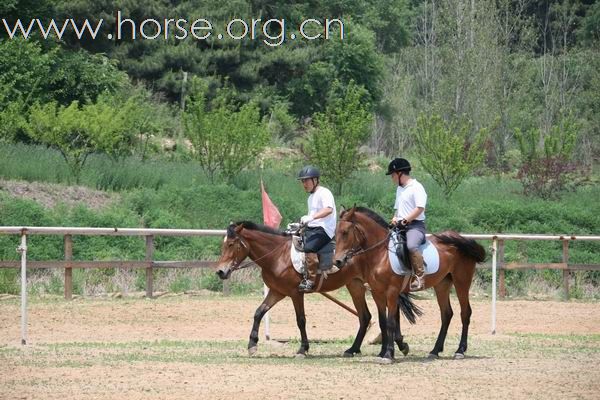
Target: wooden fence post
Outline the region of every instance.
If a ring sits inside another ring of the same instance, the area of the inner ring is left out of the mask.
[[[64,257],[66,264],[64,274],[64,296],[67,301],[72,299],[73,286],[72,273],[72,266],[69,261],[72,261],[73,252],[72,235],[64,235]]]
[[[153,235],[148,235],[144,238],[146,238],[146,252],[145,259],[148,263],[146,270],[146,298],[153,298],[153,270],[152,265],[154,249],[154,240]]]
[[[563,280],[564,294],[565,300],[569,300],[569,286],[570,270],[568,269],[569,251],[569,241],[567,240],[563,240],[563,244],[562,259],[563,263],[567,264],[567,268],[563,270]]]
[[[499,298],[505,298],[506,294],[505,278],[504,259],[504,240],[500,239],[498,241],[497,264],[498,269],[499,273]]]

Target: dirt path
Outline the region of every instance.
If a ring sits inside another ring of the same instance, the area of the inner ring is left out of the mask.
[[[439,328],[439,314],[434,300],[418,301],[426,313],[414,327],[403,321],[403,332],[411,347],[411,354],[391,366],[381,366],[374,361],[379,346],[363,345],[363,357],[345,360],[338,355],[348,346],[357,328],[356,318],[321,296],[310,296],[306,306],[309,338],[314,340],[308,360],[297,360],[293,356],[298,343],[265,342],[262,336],[257,357],[248,358],[245,349],[254,311],[260,302],[259,297],[180,296],[151,300],[90,300],[33,302],[30,306],[29,346],[24,349],[19,346],[19,304],[15,301],[0,301],[0,399],[82,399],[125,398],[130,399],[227,398],[245,399],[262,398],[399,398],[407,396],[472,399],[489,398],[598,398],[600,386],[600,312],[597,303],[510,301],[498,303],[498,334],[490,335],[490,304],[488,300],[475,300],[467,360],[457,361],[448,358],[425,364],[422,359],[432,347]],[[271,314],[271,336],[280,339],[298,339],[292,303],[284,299]],[[449,358],[457,346],[460,329],[458,304],[454,301],[455,318],[451,325],[444,356]]]

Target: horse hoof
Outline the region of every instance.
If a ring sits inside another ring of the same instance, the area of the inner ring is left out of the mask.
[[[454,354],[454,359],[457,360],[461,360],[465,358],[465,355],[462,353],[458,353],[458,352]]]
[[[354,357],[354,353],[353,352],[349,352],[345,351],[343,354],[343,357],[346,358],[350,358]]]
[[[384,365],[389,365],[393,363],[393,361],[391,358],[379,357],[376,359],[377,363]]]
[[[257,346],[253,346],[253,347],[248,348],[248,355],[252,357],[253,356],[256,354],[257,350]]]
[[[405,345],[401,350],[402,354],[405,356],[407,356],[409,352],[409,346],[406,342]]]
[[[427,362],[431,362],[436,360],[439,359],[439,356],[435,354],[430,353],[426,358],[424,361]]]
[[[306,354],[302,353],[296,353],[294,357],[297,359],[302,359],[306,358]]]

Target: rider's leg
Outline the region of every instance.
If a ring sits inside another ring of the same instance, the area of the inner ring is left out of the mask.
[[[304,253],[316,253],[331,240],[323,228],[318,227],[316,228],[307,228],[305,234]],[[307,260],[306,267],[306,275],[304,280],[300,283],[299,288],[302,291],[311,291],[316,280],[316,270],[318,266],[318,263],[309,263]]]
[[[423,222],[419,221],[415,221],[408,225],[406,234],[407,238],[407,245],[410,259],[413,270],[413,278],[411,282],[410,289],[414,291],[424,289],[424,278],[425,276],[423,256],[419,250],[419,246],[425,241],[425,227]]]

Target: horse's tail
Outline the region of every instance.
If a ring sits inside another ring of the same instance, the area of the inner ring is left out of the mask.
[[[398,298],[397,303],[400,309],[407,320],[412,324],[416,324],[416,317],[419,317],[423,315],[423,310],[412,301],[417,297],[412,294],[401,293]]]
[[[486,258],[486,253],[485,248],[475,241],[475,240],[463,237],[458,233],[454,231],[448,231],[438,234],[434,234],[434,236],[440,243],[452,246],[456,248],[465,256],[473,259],[478,263],[484,262]]]

